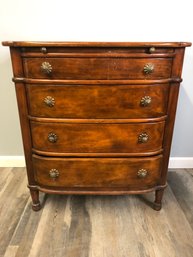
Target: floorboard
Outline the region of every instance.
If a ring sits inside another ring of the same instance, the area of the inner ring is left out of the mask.
[[[0,257],[102,257],[188,257],[193,257],[193,170],[189,169],[172,170],[168,175],[168,186],[165,191],[162,210],[159,212],[153,210],[149,205],[154,198],[153,193],[143,195],[115,196],[73,196],[51,195],[40,194],[41,202],[45,202],[43,208],[38,212],[31,211],[31,201],[27,186],[27,181],[25,173],[25,168],[0,168]]]

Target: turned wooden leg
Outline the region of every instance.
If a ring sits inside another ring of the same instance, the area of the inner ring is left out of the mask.
[[[161,210],[162,204],[162,199],[164,191],[164,189],[158,189],[160,190],[156,190],[155,193],[155,199],[154,203],[153,208],[158,211]]]
[[[32,209],[35,211],[39,211],[41,209],[41,205],[39,199],[39,190],[30,189],[30,192],[32,200]]]

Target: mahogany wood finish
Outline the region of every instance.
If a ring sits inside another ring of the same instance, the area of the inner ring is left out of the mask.
[[[109,190],[113,188],[120,190],[124,187],[135,190],[146,189],[159,183],[160,175],[160,171],[162,159],[161,154],[155,157],[143,158],[50,158],[40,157],[35,155],[33,156],[35,175],[36,173],[36,178],[40,186],[67,187],[85,188],[90,187],[96,188],[105,187]],[[51,179],[49,175],[49,171],[54,167],[59,173],[58,177]],[[140,178],[137,173],[142,167],[147,170],[147,176]]]
[[[66,86],[58,85],[53,86],[51,85],[33,85],[29,84],[27,87],[27,95],[29,99],[29,112],[31,116],[57,118],[61,118],[65,116],[67,118],[83,118],[106,119],[113,118],[118,119],[139,118],[144,117],[146,118],[165,116],[167,108],[168,91],[169,84],[139,85],[64,85]],[[144,107],[141,103],[142,97],[151,96],[151,103]],[[51,96],[54,100],[53,106],[46,105],[44,101],[47,96]],[[134,95],[136,97],[130,97]]]
[[[183,42],[147,42],[141,43],[77,42],[3,42],[3,45],[10,47],[18,104],[26,162],[28,178],[32,199],[32,208],[37,211],[41,208],[39,200],[39,191],[60,194],[138,194],[155,191],[155,198],[154,209],[160,211],[163,191],[166,186],[168,164],[178,96],[185,48],[192,44]]]
[[[55,123],[31,122],[32,140],[33,147],[38,150],[50,152],[56,152],[63,153],[61,152],[90,153],[137,153],[160,150],[162,146],[164,126],[165,122],[161,122],[151,123],[117,124],[109,124],[99,123],[95,124],[77,123]],[[50,142],[48,137],[51,132],[57,137],[56,142]],[[140,135],[144,134],[148,136],[147,142],[140,142]]]
[[[151,58],[150,56],[147,62],[147,58],[127,58],[123,57],[113,58],[100,58],[100,56],[97,58],[80,58],[76,57],[66,58],[53,58],[55,57],[47,58],[42,58],[38,57],[30,58],[23,58],[24,72],[26,77],[33,78],[48,78],[52,79],[56,78],[61,79],[99,79],[103,80],[112,79],[160,79],[168,78],[170,76],[172,64],[172,58]],[[46,62],[50,64],[53,70],[48,74],[42,72],[41,68],[42,62]],[[154,71],[150,74],[146,74],[144,71],[144,66],[148,63],[154,63]]]

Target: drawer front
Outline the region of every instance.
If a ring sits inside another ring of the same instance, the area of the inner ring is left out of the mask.
[[[87,79],[102,79],[106,80],[113,79],[151,79],[155,78],[158,79],[169,78],[171,73],[172,58],[23,58],[25,76],[30,78],[63,79],[72,79],[76,80]]]
[[[145,123],[122,124],[86,123],[47,123],[35,122],[31,121],[33,148],[42,151],[60,153],[139,153],[156,151],[162,149],[162,143],[164,127],[165,122]]]
[[[52,86],[48,85],[27,85],[29,109],[30,115],[40,117],[69,118],[139,118],[158,117],[166,114],[169,84],[164,84],[162,85],[65,85],[67,86],[56,85]]]
[[[37,183],[42,186],[75,188],[86,187],[90,187],[94,188],[101,187],[127,187],[128,189],[144,189],[150,187],[155,186],[159,183],[162,160],[162,156],[160,155],[155,157],[141,158],[62,158],[46,158],[33,155],[33,162]]]

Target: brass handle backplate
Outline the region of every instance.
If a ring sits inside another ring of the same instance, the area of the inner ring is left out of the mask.
[[[139,178],[143,178],[147,177],[148,173],[149,172],[145,169],[140,169],[139,171],[138,169],[137,175]]]
[[[145,96],[141,98],[140,104],[142,107],[146,107],[150,105],[152,100],[150,96]]]
[[[149,139],[149,138],[148,134],[144,132],[145,133],[141,133],[138,137],[138,142],[141,143],[147,143]]]
[[[48,134],[48,140],[49,142],[54,143],[58,140],[58,136],[54,133],[52,133],[52,132]]]
[[[57,179],[55,178],[59,177],[59,171],[56,169],[51,169],[49,172],[49,176],[53,179]]]
[[[53,107],[55,104],[55,99],[53,97],[49,96],[48,96],[44,98],[44,103],[49,107]]]
[[[48,62],[44,62],[41,64],[41,68],[42,72],[48,75],[51,74],[52,70],[52,67],[50,63]]]
[[[154,65],[152,63],[149,63],[145,64],[145,65],[143,70],[145,74],[151,74],[154,70]]]

